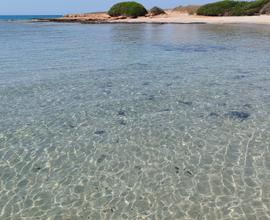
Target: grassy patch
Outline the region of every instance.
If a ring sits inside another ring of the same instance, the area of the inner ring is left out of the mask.
[[[183,13],[187,13],[191,15],[196,14],[198,9],[200,6],[194,5],[189,5],[185,6],[179,6],[173,9],[172,11],[175,12]]]
[[[223,1],[207,4],[199,8],[197,12],[198,15],[211,16],[249,16],[259,14],[261,9],[268,3],[270,2],[270,0],[258,0],[249,2],[245,1],[244,1],[223,0],[225,1]]]

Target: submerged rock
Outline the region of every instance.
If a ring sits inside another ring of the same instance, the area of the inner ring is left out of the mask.
[[[122,120],[119,121],[119,124],[122,125],[126,125],[128,123],[126,121],[122,119]]]
[[[43,168],[39,167],[35,167],[31,170],[33,170],[33,172],[37,172],[41,170]]]
[[[76,126],[76,124],[71,122],[67,124],[69,125],[68,126],[71,128],[75,128]]]
[[[247,112],[241,111],[231,111],[225,114],[225,116],[229,118],[234,120],[238,120],[243,121],[249,118],[250,116],[251,115]]]
[[[150,82],[145,82],[141,85],[145,86],[150,85]]]
[[[124,110],[119,110],[118,113],[119,116],[126,116],[126,114]]]
[[[212,112],[207,116],[212,117],[219,117],[219,114],[215,113],[216,112]]]
[[[179,104],[188,105],[186,106],[191,106],[193,103],[189,101],[181,101],[182,100],[178,101]]]
[[[101,163],[102,162],[106,159],[106,155],[102,154],[97,160],[97,163]]]
[[[233,77],[233,79],[238,80],[245,78],[247,77],[244,75],[237,75]]]
[[[147,100],[152,101],[156,100],[155,99],[155,96],[154,95],[150,95],[147,99]]]
[[[189,170],[185,168],[184,171],[185,175],[189,176],[190,177],[194,176],[193,175],[193,173]]]
[[[96,130],[94,134],[99,135],[101,135],[105,133],[105,130]]]
[[[244,107],[248,108],[252,108],[252,105],[250,104],[245,104]]]
[[[133,167],[137,170],[141,170],[143,168],[141,166],[137,165],[136,165]]]
[[[163,109],[159,112],[170,112],[172,110],[168,108],[164,108],[166,109]]]

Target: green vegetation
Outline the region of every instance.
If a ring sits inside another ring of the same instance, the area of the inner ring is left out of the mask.
[[[147,10],[144,7],[144,6],[136,2],[121,2],[112,6],[108,12],[109,15],[113,17],[121,16],[134,17],[143,16],[147,14]]]
[[[207,4],[199,8],[197,12],[198,15],[211,16],[248,16],[255,15],[259,14],[261,9],[268,3],[270,2],[270,0],[258,0],[249,2],[245,1],[224,0],[219,2]]]

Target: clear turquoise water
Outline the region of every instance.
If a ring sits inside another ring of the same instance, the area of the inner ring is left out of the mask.
[[[60,15],[0,15],[0,21],[23,21],[35,19],[46,18],[57,18],[62,16]]]
[[[202,219],[207,220],[224,219],[270,219],[270,43],[270,26],[204,25],[93,25],[14,22],[0,22],[0,219],[71,219]]]

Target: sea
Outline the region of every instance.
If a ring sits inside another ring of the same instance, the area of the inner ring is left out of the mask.
[[[246,24],[239,25],[177,24],[80,24],[33,22],[31,19],[50,16],[0,16],[0,29],[0,220],[31,220],[42,219],[65,220],[82,219],[199,220],[266,220],[270,218],[270,26]]]
[[[62,16],[60,15],[0,15],[0,21],[26,21],[26,20],[30,21],[34,19],[51,18],[58,18]]]

